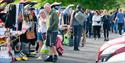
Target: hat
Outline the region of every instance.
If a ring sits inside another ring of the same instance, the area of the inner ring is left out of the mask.
[[[27,5],[23,8],[26,9],[30,9],[32,7],[29,5]]]
[[[39,12],[40,15],[41,12],[45,12],[44,8],[43,10],[42,8]]]
[[[45,9],[40,9],[38,17],[39,16],[40,18],[40,15],[43,11],[46,15]]]
[[[73,7],[74,5],[75,4],[71,4],[66,7]]]
[[[79,10],[83,10],[82,9],[81,5],[77,5],[77,7],[75,7]]]
[[[66,7],[67,9],[73,7],[74,5],[75,4],[71,4]]]
[[[57,3],[59,2],[53,2],[55,3],[51,4],[51,8],[52,6],[56,6],[61,5],[61,2]]]

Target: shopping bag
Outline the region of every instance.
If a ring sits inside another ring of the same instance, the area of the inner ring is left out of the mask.
[[[47,47],[45,43],[42,47],[40,52],[43,54],[49,54],[49,50],[48,45]]]
[[[65,33],[64,38],[63,44],[68,46],[69,44],[69,37],[70,37],[67,33],[66,35]]]

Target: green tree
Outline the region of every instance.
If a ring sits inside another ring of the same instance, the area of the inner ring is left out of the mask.
[[[70,4],[74,4],[75,6],[79,4],[82,5],[83,8],[90,9],[112,9],[118,7],[118,4],[122,4],[120,5],[123,6],[125,1],[125,0],[31,0],[33,1],[37,1],[38,3],[35,7],[35,8],[39,8],[45,4],[45,3],[49,2],[50,3],[57,2],[61,2],[62,4],[62,6],[66,6]],[[20,0],[16,0],[16,2],[18,1]]]

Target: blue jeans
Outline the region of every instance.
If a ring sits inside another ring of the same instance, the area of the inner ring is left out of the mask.
[[[73,39],[74,45],[74,49],[78,49],[80,42],[82,34],[82,26],[78,25],[77,26],[73,26]]]
[[[114,22],[113,29],[115,32],[116,34],[118,31],[118,25],[119,24],[115,23]]]
[[[125,33],[125,23],[123,28],[124,30]]]

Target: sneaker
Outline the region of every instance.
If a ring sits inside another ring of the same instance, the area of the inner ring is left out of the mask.
[[[40,53],[36,53],[35,57],[39,57],[41,54]]]
[[[40,56],[36,59],[38,60],[42,60],[42,57]]]
[[[36,55],[38,53],[34,52],[31,52],[31,55]]]
[[[19,57],[14,59],[17,61],[21,61],[23,59]]]
[[[54,57],[53,61],[56,62],[58,60],[58,56],[56,55],[54,55]]]
[[[108,41],[109,41],[108,37],[107,40]]]
[[[81,47],[84,47],[84,44],[81,44]]]
[[[20,55],[21,54],[15,54],[15,60],[17,61],[21,61],[22,59]]]
[[[25,56],[21,58],[26,61],[30,59],[29,58]]]
[[[54,60],[53,56],[49,56],[46,60],[43,61],[47,62],[54,62]]]
[[[78,49],[74,49],[74,51],[81,51]]]
[[[107,41],[105,38],[104,41]]]

